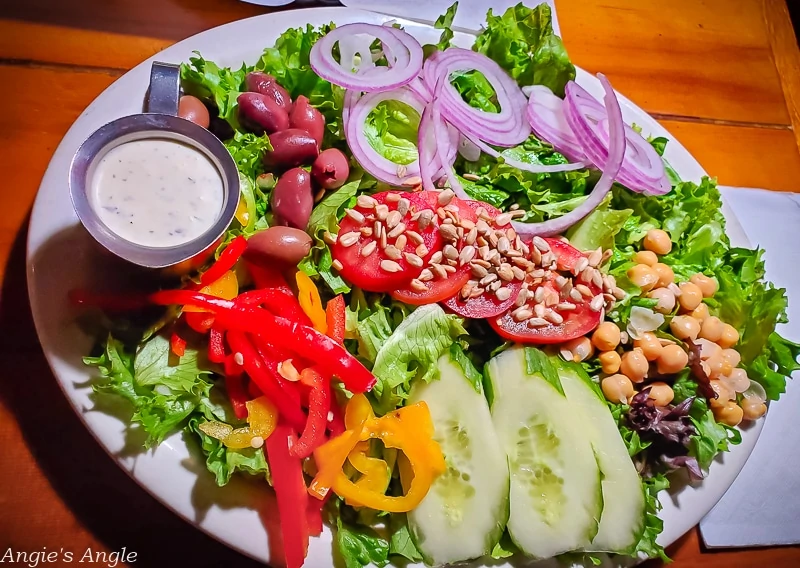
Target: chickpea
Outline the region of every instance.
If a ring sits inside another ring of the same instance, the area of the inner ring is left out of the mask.
[[[724,365],[724,360],[722,356],[722,350],[718,348],[704,362],[706,366],[708,376],[711,378],[717,378],[721,376]]]
[[[717,284],[716,280],[701,273],[696,273],[690,278],[690,282],[699,287],[704,297],[708,298],[713,296],[717,290]]]
[[[728,376],[726,384],[729,388],[738,393],[746,391],[750,386],[750,381],[745,370],[740,368],[735,368]]]
[[[741,361],[741,357],[737,350],[729,349],[722,349],[723,366],[721,374],[727,376],[739,365]]]
[[[594,352],[594,348],[589,338],[584,336],[568,341],[561,346],[561,354],[564,359],[568,361],[579,362],[583,361],[591,357]]]
[[[723,324],[723,328],[721,336],[717,343],[724,349],[731,348],[739,341],[739,333],[734,327],[729,324]]]
[[[688,363],[688,354],[679,345],[671,344],[663,347],[661,355],[657,361],[657,368],[660,374],[675,374],[685,368]]]
[[[696,319],[703,321],[710,316],[709,312],[708,305],[701,302],[695,309],[691,311],[689,315],[690,315]]]
[[[609,401],[614,402],[626,403],[629,397],[633,396],[635,391],[629,378],[621,374],[615,374],[604,378],[601,382],[601,388],[605,396]]]
[[[741,405],[744,420],[756,420],[765,414],[767,410],[766,404],[757,399],[750,399],[746,398],[742,400]]]
[[[668,289],[663,287],[661,288],[656,288],[648,293],[648,297],[657,300],[658,302],[654,308],[657,313],[668,314],[672,312],[676,303],[674,293]]]
[[[603,373],[611,375],[619,371],[621,363],[621,356],[615,351],[607,351],[600,354],[598,358],[600,362]]]
[[[668,233],[660,229],[652,229],[648,231],[643,240],[643,245],[645,249],[653,252],[659,255],[666,255],[672,250],[672,243]]]
[[[633,257],[633,261],[642,264],[649,266],[653,266],[658,263],[658,259],[657,255],[653,252],[648,250],[637,252]]]
[[[663,407],[669,404],[674,398],[674,393],[671,387],[665,383],[659,381],[659,382],[650,383],[648,397],[653,401],[655,406]]]
[[[712,408],[719,406],[719,407],[723,406],[734,397],[734,393],[728,388],[728,386],[717,379],[712,379],[710,382],[711,389],[717,394],[717,398],[710,400]]]
[[[722,335],[724,325],[718,317],[714,316],[710,316],[702,321],[699,337],[714,342],[719,341]]]
[[[659,339],[651,332],[642,333],[640,338],[634,341],[634,347],[641,350],[647,360],[651,362],[657,360],[661,355],[663,348]]]
[[[675,316],[670,323],[670,330],[675,337],[679,339],[684,339],[689,338],[693,340],[697,338],[701,328],[699,321],[689,316]]]
[[[701,303],[703,298],[702,292],[698,286],[690,282],[684,282],[679,285],[682,294],[677,298],[682,308],[687,311],[691,311],[698,307]]]
[[[613,350],[619,345],[621,338],[620,330],[614,323],[606,321],[601,323],[594,332],[592,336],[592,342],[597,349],[601,351],[609,351]]]
[[[621,360],[620,371],[632,381],[636,383],[641,383],[647,375],[649,368],[649,364],[644,354],[641,349],[635,348],[631,351],[627,352],[622,355]]]
[[[729,401],[723,406],[713,410],[715,418],[717,421],[732,427],[737,426],[742,421],[743,415],[743,409],[733,401]]]
[[[674,282],[675,277],[674,272],[671,267],[665,264],[661,263],[657,263],[651,267],[656,273],[658,275],[658,279],[657,286],[662,287],[666,287],[670,284]]]
[[[634,266],[627,271],[627,277],[632,283],[640,288],[643,292],[647,292],[653,289],[658,281],[658,275],[654,269],[644,264],[639,264]]]

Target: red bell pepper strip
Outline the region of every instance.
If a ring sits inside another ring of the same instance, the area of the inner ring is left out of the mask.
[[[111,312],[118,312],[131,311],[143,308],[148,304],[147,296],[139,294],[117,294],[97,293],[81,288],[77,288],[68,291],[68,298],[71,304],[80,307],[94,307]]]
[[[218,326],[214,325],[209,331],[209,343],[208,354],[210,362],[219,363],[223,363],[225,360],[224,337],[223,331]]]
[[[186,340],[179,336],[177,332],[173,331],[170,338],[170,350],[177,356],[182,358],[185,354],[187,344]]]
[[[240,294],[234,301],[239,305],[249,307],[263,307],[275,315],[281,317],[306,325],[311,326],[311,321],[302,309],[296,297],[291,293],[278,288],[264,289],[253,290]]]
[[[305,414],[297,401],[291,398],[286,390],[282,389],[268,370],[258,352],[252,343],[244,333],[232,330],[227,333],[228,343],[233,351],[242,355],[244,368],[250,378],[277,408],[280,415],[285,421],[298,431],[302,431],[307,420]]]
[[[291,455],[290,450],[296,442],[296,437],[290,425],[280,423],[266,440],[265,445],[277,501],[281,524],[281,530],[286,568],[301,568],[307,552],[309,537],[309,528],[307,518],[309,499],[304,480],[301,460]]]
[[[291,356],[273,347],[260,336],[251,336],[250,339],[261,357],[265,367],[284,392],[287,398],[291,400],[293,404],[300,406],[302,403],[299,391],[296,384],[285,379],[279,372],[279,367],[282,362],[292,358]]]
[[[326,305],[327,335],[333,339],[339,344],[343,344],[345,335],[346,311],[344,297],[340,294],[329,301]]]
[[[201,307],[215,314],[217,324],[226,329],[265,336],[277,347],[297,353],[303,352],[313,354],[316,367],[326,375],[338,377],[350,392],[359,393],[371,390],[376,381],[375,377],[354,357],[335,341],[310,327],[279,317],[273,316],[266,311],[238,306],[231,302],[189,290],[169,290],[154,293],[150,297],[152,302],[160,305],[185,304]]]
[[[345,432],[346,428],[341,407],[339,405],[333,392],[331,392],[331,399],[330,410],[333,418],[328,422],[327,427],[330,433],[331,438],[336,437]]]
[[[248,381],[247,388],[251,400],[263,396],[263,394],[256,384],[252,381]]]
[[[244,377],[240,374],[226,374],[225,379],[225,387],[227,392],[235,415],[237,419],[243,420],[247,418],[248,414],[246,403],[249,399],[244,386]]]
[[[245,259],[246,266],[254,282],[257,289],[275,289],[289,294],[294,295],[286,280],[281,272],[275,268],[271,268],[256,264]]]
[[[322,510],[331,494],[330,492],[322,499],[309,499],[308,502],[307,519],[310,536],[318,537],[322,532],[323,526]]]
[[[198,333],[205,334],[211,327],[213,325],[214,319],[213,315],[206,312],[185,312],[183,315],[184,319],[189,327]]]
[[[234,267],[246,249],[247,243],[246,239],[241,236],[236,236],[222,252],[217,260],[208,270],[201,274],[199,284],[194,284],[188,288],[196,290],[213,283]]]
[[[302,372],[301,381],[307,384],[313,385],[309,394],[308,419],[299,440],[291,447],[290,455],[303,459],[311,455],[316,448],[326,441],[325,435],[328,413],[330,409],[330,388],[329,381],[312,368],[308,368]]]

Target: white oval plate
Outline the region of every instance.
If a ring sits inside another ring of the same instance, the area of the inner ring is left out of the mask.
[[[152,60],[178,63],[188,60],[194,50],[221,65],[234,66],[256,61],[266,46],[271,46],[284,29],[310,24],[365,22],[380,24],[395,19],[371,12],[342,8],[323,8],[283,12],[247,19],[209,30],[172,46],[134,68],[109,87],[82,113],[57,148],[40,186],[31,217],[28,239],[27,265],[30,300],[37,331],[48,362],[68,399],[93,435],[126,472],[165,505],[208,534],[247,555],[266,562],[270,560],[267,528],[275,526],[274,498],[265,484],[237,478],[224,488],[217,488],[196,452],[190,452],[181,434],[170,437],[152,452],[138,449],[139,442],[126,437],[126,422],[94,409],[88,384],[90,373],[80,360],[91,348],[93,339],[81,333],[75,323],[76,312],[68,305],[64,290],[110,278],[120,280],[135,277],[116,268],[111,270],[107,257],[98,256],[90,238],[80,226],[69,199],[67,183],[70,160],[82,141],[101,125],[122,116],[141,112]],[[698,523],[726,491],[747,460],[761,429],[761,421],[743,434],[743,443],[712,466],[710,476],[701,485],[662,495],[664,528],[660,541],[667,546]],[[698,181],[705,172],[694,158],[652,118],[630,101],[620,96],[626,120],[642,126],[646,134],[669,137],[666,156],[683,179]],[[314,539],[305,565],[315,567],[332,566],[331,533],[327,528],[321,538]],[[423,43],[436,43],[440,31],[412,22],[398,20]],[[726,211],[731,239],[736,245],[747,245],[747,238],[730,212]],[[603,94],[597,79],[580,70],[577,80],[597,97]],[[473,36],[456,33],[456,43],[469,48]]]

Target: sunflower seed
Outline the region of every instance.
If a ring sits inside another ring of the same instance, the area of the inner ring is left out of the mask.
[[[562,311],[572,311],[576,309],[576,305],[572,303],[568,302],[562,302],[562,303],[557,304],[556,309]]]
[[[475,264],[471,264],[471,274],[476,278],[482,278],[487,276],[488,272],[485,267]]]
[[[556,262],[555,256],[552,253],[548,252],[541,255],[541,265],[545,268],[549,269],[553,269],[552,267]]]
[[[573,268],[572,273],[577,276],[583,272],[589,265],[589,261],[586,257],[582,257],[578,261]]]
[[[391,238],[396,238],[400,236],[406,229],[406,225],[403,223],[399,223],[388,233],[388,237]]]
[[[487,239],[489,243],[493,248],[497,248],[499,241],[499,237],[494,233],[490,233],[487,235]]]
[[[514,264],[524,270],[532,269],[533,265],[530,261],[522,257],[515,257],[511,259]]]
[[[392,260],[383,260],[380,264],[380,268],[386,272],[393,273],[402,271],[401,266],[396,262]]]
[[[402,197],[398,194],[392,192],[387,194],[386,198],[385,198],[387,202],[392,203],[398,203],[401,198]],[[398,167],[398,176],[403,176],[405,172],[405,168],[401,174],[400,172],[400,167]]]
[[[602,260],[602,248],[598,248],[589,255],[588,260],[589,265],[593,267],[597,267]]]
[[[448,212],[456,214],[460,211],[457,205],[453,204],[449,204],[444,206],[445,211]],[[459,216],[455,215],[452,218],[456,219]]]
[[[296,382],[300,380],[300,374],[294,365],[291,359],[286,359],[288,360],[281,361],[278,366],[278,374],[285,379],[291,382]]]
[[[598,312],[604,307],[605,301],[602,295],[597,295],[591,300],[590,305],[590,309],[593,311]]]
[[[476,214],[478,218],[486,218],[486,220],[491,220],[488,216],[487,210],[483,207],[479,207],[476,211]]]
[[[544,301],[546,292],[544,287],[540,287],[538,288],[537,288],[534,294],[534,301],[537,303],[541,303]]]
[[[594,294],[592,292],[588,287],[588,286],[581,284],[579,284],[575,286],[575,288],[582,296],[589,298],[593,297]]]
[[[549,322],[543,318],[539,317],[535,317],[527,320],[527,325],[534,328],[537,327],[542,327],[550,324]]]
[[[517,237],[516,242],[516,248],[521,251],[524,255],[528,255],[530,253],[530,249],[527,244],[521,241],[519,237]]]
[[[563,323],[564,319],[560,314],[553,310],[548,310],[545,314],[544,319],[552,323],[557,325]]]
[[[422,181],[421,177],[417,176],[413,176],[403,180],[402,185],[406,187],[414,187],[419,185],[423,182]]]
[[[421,272],[418,278],[423,282],[432,280],[434,276],[431,270],[426,268]]]
[[[398,165],[396,169],[396,173],[398,177],[403,177],[405,176],[407,171],[407,167],[404,165]]]
[[[573,286],[572,280],[568,279],[564,286],[561,290],[561,292],[565,297],[570,296]]]
[[[379,203],[375,199],[368,195],[362,195],[364,194],[358,196],[357,201],[357,206],[366,209],[370,209],[374,208]]]
[[[443,259],[443,255],[442,251],[438,251],[433,254],[433,255],[430,260],[431,265],[432,264],[437,264],[441,263]]]
[[[463,285],[459,293],[462,300],[465,300],[470,297],[470,295],[474,287],[473,281],[469,281]]]
[[[570,290],[569,294],[569,298],[576,302],[582,302],[583,300],[583,296],[580,291],[576,288],[574,288]]]
[[[378,204],[375,208],[375,215],[378,220],[383,221],[386,219],[389,213],[389,209],[387,205],[383,204]]]
[[[477,229],[473,227],[472,230],[471,228],[465,238],[465,243],[468,245],[474,245],[476,241],[478,234]]]
[[[384,248],[384,252],[385,256],[392,260],[398,260],[402,258],[402,254],[399,249],[398,249],[393,245],[389,245]]]
[[[397,210],[403,217],[407,214],[410,208],[410,204],[409,200],[405,198],[400,198],[397,204]]]
[[[615,296],[614,298],[613,294],[607,293],[603,293],[603,297],[607,304],[608,303],[613,304],[614,300],[615,302]]]
[[[601,264],[610,259],[613,255],[613,251],[609,249],[603,252],[600,265]]]
[[[423,258],[428,255],[429,250],[427,248],[424,244],[421,244],[416,247],[415,252],[418,256],[423,257]]]
[[[381,249],[385,249],[387,246],[387,234],[384,228],[381,232],[381,233],[379,241],[379,245]]]
[[[602,275],[599,271],[595,270],[592,276],[592,282],[597,288],[601,288],[602,290],[603,284],[603,280]]]
[[[476,249],[473,246],[467,245],[462,248],[462,249],[459,255],[459,265],[462,266],[468,263],[474,258],[476,253]]]
[[[564,276],[558,275],[555,279],[555,283],[557,287],[559,290],[563,289],[566,284],[567,280]]]
[[[512,219],[512,213],[504,213],[499,215],[495,219],[495,226],[502,227],[510,223]]]
[[[347,209],[345,215],[361,226],[365,222],[365,218],[363,214],[353,209]]]
[[[391,211],[387,216],[385,221],[387,228],[391,230],[391,229],[395,228],[402,219],[402,215],[397,211]]]
[[[482,259],[474,259],[472,262],[473,265],[478,265],[488,269],[492,266],[491,263],[486,261]]]
[[[625,291],[618,287],[615,287],[612,293],[614,297],[618,300],[623,300],[626,296],[626,295]]]
[[[488,246],[488,241],[482,236],[477,236],[475,244],[480,247],[484,246]]]
[[[511,290],[505,287],[501,288],[496,291],[496,296],[498,300],[502,302],[507,300],[510,298],[511,294]]]
[[[423,267],[424,261],[418,255],[410,253],[405,253],[404,256],[405,260],[411,265],[415,267]]]
[[[494,273],[490,273],[481,279],[479,283],[483,286],[485,286],[497,280],[498,276],[498,275]]]
[[[534,246],[543,253],[551,251],[549,244],[541,237],[535,236],[532,241]]]
[[[408,240],[405,234],[400,234],[396,239],[395,245],[398,249],[403,250],[404,250],[407,244],[407,240]]]
[[[343,268],[343,264],[337,259],[332,262],[332,267],[336,269],[337,271],[341,271]]]
[[[459,255],[458,250],[453,246],[448,244],[443,247],[443,253],[445,258],[452,260],[458,259]]]
[[[485,289],[482,287],[474,287],[470,294],[470,298],[474,298],[480,296],[485,293]]]
[[[593,279],[596,272],[594,268],[587,266],[586,269],[581,272],[579,278],[582,281],[588,283],[592,282]]]
[[[445,224],[454,225],[454,221],[452,217],[450,216],[449,216],[443,220],[442,223]]]
[[[418,233],[416,231],[408,230],[405,234],[411,241],[418,245],[423,244],[424,241],[422,236]]]
[[[508,228],[505,232],[506,236],[511,243],[513,243],[517,237],[516,231],[512,228]]]
[[[383,232],[384,227],[382,223],[380,221],[376,220],[373,225],[373,232],[374,236],[376,239],[380,238],[380,237]]]
[[[520,268],[516,266],[512,267],[511,268],[511,269],[515,279],[521,281],[525,279],[525,271]]]
[[[242,353],[238,352],[237,351],[234,355],[234,361],[237,365],[242,366],[244,363],[244,358]]]
[[[514,278],[514,274],[511,268],[507,265],[500,268],[497,273],[500,278],[501,279],[506,282],[511,282]]]
[[[519,210],[514,210],[509,213],[509,216],[510,214],[512,220],[517,218],[521,218],[525,216],[526,215],[525,211]]]
[[[410,287],[414,290],[420,292],[425,292],[428,290],[428,286],[423,282],[418,279],[412,279],[410,283]]]
[[[544,305],[540,303],[536,303],[534,306],[534,313],[536,317],[538,317],[543,318],[545,315],[547,310],[546,309]]]
[[[445,272],[449,274],[452,274],[456,272],[456,268],[454,266],[447,264],[449,265],[441,265]]]
[[[508,238],[504,236],[499,238],[497,244],[497,248],[500,252],[500,253],[504,254],[508,253],[510,247],[510,243]]]
[[[479,181],[480,177],[474,174],[468,173],[466,173],[462,175],[463,178],[468,180],[471,181]]]
[[[362,227],[360,230],[360,234],[365,237],[371,237],[373,233],[373,229],[370,227]]]
[[[542,264],[542,254],[540,250],[534,246],[530,251],[531,259],[535,264],[540,265]]]
[[[436,209],[436,214],[441,220],[445,220],[447,217],[447,212],[441,207],[440,207]]]
[[[479,219],[475,225],[476,228],[481,235],[483,235],[487,233],[491,230],[490,227],[487,222],[482,219]]]
[[[338,243],[345,247],[349,247],[354,245],[360,238],[360,233],[356,231],[352,231],[338,237]]]
[[[518,322],[520,322],[529,319],[533,316],[533,312],[525,306],[515,309],[511,314],[513,319]]]
[[[545,303],[544,301],[546,307],[551,307],[557,305],[559,302],[559,296],[555,291],[548,290],[545,295]]]
[[[519,307],[524,306],[528,298],[528,290],[523,288],[524,289],[521,289],[515,301],[515,306]]]
[[[442,279],[447,279],[447,272],[443,266],[439,264],[430,264],[430,268],[435,277]]]
[[[445,224],[439,226],[439,231],[442,237],[450,241],[455,241],[457,238],[457,232],[454,226]]]
[[[493,265],[498,266],[502,263],[502,258],[498,251],[496,250],[492,250],[490,254],[490,256],[489,260]]]
[[[419,230],[423,231],[427,229],[433,221],[434,213],[431,209],[427,209],[420,212],[420,215],[417,222]]]
[[[476,224],[472,221],[468,219],[461,219],[460,224],[466,231],[469,231],[476,227]]]
[[[366,257],[370,256],[377,248],[377,242],[373,240],[369,242],[362,248],[360,252],[361,256]]]
[[[335,245],[337,241],[337,235],[333,234],[328,231],[325,231],[323,235],[323,241],[330,245]]]

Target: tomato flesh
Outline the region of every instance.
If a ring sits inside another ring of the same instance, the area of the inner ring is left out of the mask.
[[[563,322],[559,324],[550,323],[544,326],[530,327],[527,321],[517,322],[512,315],[512,309],[499,316],[488,319],[491,327],[503,338],[522,343],[547,344],[561,343],[585,335],[597,327],[601,320],[602,312],[590,310],[590,298],[577,302],[560,292],[554,282],[556,274],[551,272],[545,278],[544,282],[531,289],[527,307],[533,312],[533,297],[538,287],[543,287],[559,294],[559,302],[571,302],[576,306],[575,310],[558,312],[563,318]],[[572,270],[580,259],[585,257],[581,252],[570,245],[558,239],[546,238],[551,250],[557,257],[556,262],[559,270],[567,272]],[[601,289],[591,283],[585,283],[594,297],[602,293]]]
[[[425,282],[426,291],[416,290],[407,286],[391,293],[392,298],[411,305],[423,305],[443,301],[457,294],[465,284],[469,281],[471,268],[468,263],[457,269],[455,273],[451,274],[445,279],[436,279]],[[478,220],[470,201],[462,200],[454,197],[449,203],[459,208],[457,213],[460,219],[464,219],[474,222]],[[417,195],[435,210],[439,207],[438,200],[438,192],[424,191]]]
[[[359,233],[360,229],[373,226],[373,222],[368,220],[364,223],[360,223],[346,215],[340,224],[337,242],[332,248],[333,258],[341,263],[343,267],[338,271],[346,281],[366,291],[387,292],[403,288],[422,271],[423,267],[416,267],[408,263],[405,257],[398,259],[390,259],[379,245],[367,256],[362,255],[362,250],[371,243],[378,243],[379,239],[375,239],[374,235],[366,236]],[[411,221],[411,216],[418,211],[432,209],[425,200],[412,193],[392,191],[372,195],[379,205],[386,205],[390,213],[397,210],[398,202],[387,198],[390,194],[399,195],[410,202],[409,210],[400,220],[406,227],[406,231],[416,231],[422,238],[423,242],[429,253],[422,258],[426,262],[436,251],[441,249],[442,243],[436,218],[425,230],[421,230],[417,221]],[[342,245],[342,237],[355,231],[359,236],[355,244],[348,246]],[[400,267],[400,271],[390,272],[382,268],[381,263],[385,260],[393,260]],[[407,245],[399,252],[414,253],[418,245],[411,239],[407,239]],[[356,206],[354,209],[368,218],[375,213],[374,209]],[[397,238],[387,238],[387,244],[394,245]]]
[[[463,317],[475,319],[491,318],[505,312],[512,307],[518,296],[522,288],[523,283],[519,281],[511,281],[504,286],[512,292],[509,298],[503,301],[499,301],[495,295],[485,293],[473,298],[462,300],[458,294],[447,299],[444,303],[445,306],[455,313]]]

